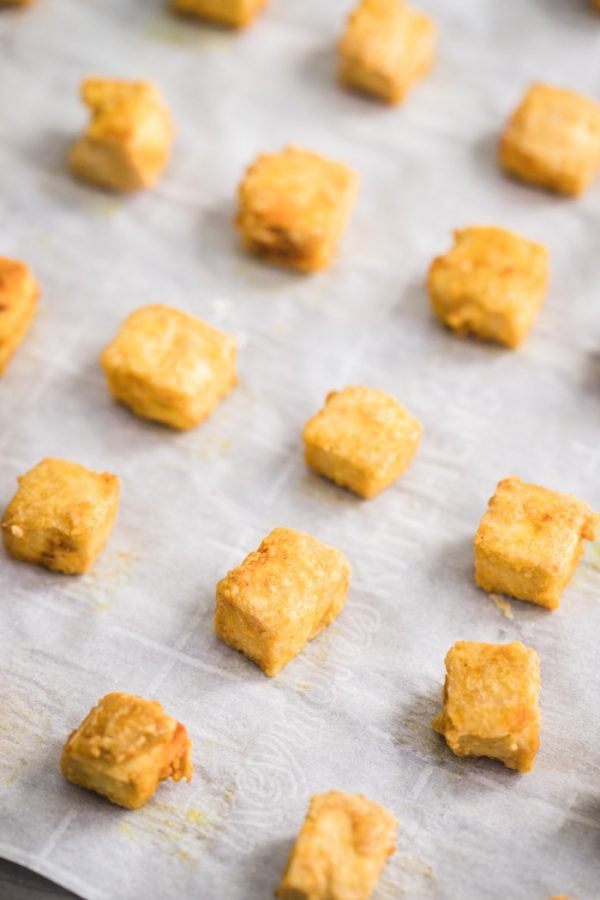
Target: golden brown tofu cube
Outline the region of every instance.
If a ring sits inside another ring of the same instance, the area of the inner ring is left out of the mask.
[[[523,342],[529,332],[546,296],[549,274],[548,252],[546,247],[504,229],[493,227],[471,227],[454,232],[455,244],[449,252],[434,259],[430,267],[427,284],[433,311],[449,328],[461,334],[469,333],[514,348]]]
[[[475,536],[475,578],[479,587],[488,592],[505,594],[552,609],[558,608],[563,591],[571,579],[583,552],[585,539],[594,541],[600,518],[586,503],[572,496],[522,482],[517,476],[500,481]]]
[[[101,187],[121,192],[135,191],[154,185],[167,164],[173,140],[173,126],[169,112],[157,89],[148,82],[87,78],[82,85],[82,98],[91,111],[91,120],[85,134],[72,145],[69,155],[70,166],[76,176]]]
[[[281,882],[274,895],[282,900],[369,900],[386,862],[396,849],[397,820],[389,810],[361,795],[354,795],[334,790],[312,797],[306,818],[291,853]]]
[[[0,0],[0,7],[5,6],[22,6],[29,5],[33,0]]]
[[[267,675],[274,676],[317,635],[338,616],[346,601],[351,573],[350,565],[342,553],[307,534],[280,526],[264,539],[257,550],[250,553],[240,565],[229,572],[217,585],[214,627],[218,637],[231,647],[242,652],[260,666]]]
[[[67,780],[104,796],[114,803],[130,809],[137,809],[149,801],[154,794],[159,782],[171,778],[177,782],[184,778],[188,781],[192,779],[191,743],[184,726],[165,713],[160,703],[125,693],[116,692],[105,695],[88,714],[79,727],[71,733],[63,749],[60,762],[61,772]]]
[[[539,747],[540,717],[538,700],[540,687],[540,662],[537,653],[519,642],[507,644],[492,644],[459,640],[446,655],[446,676],[443,694],[444,709],[433,721],[433,729],[443,735],[450,749],[458,756],[483,756],[501,761],[509,768],[524,772],[531,771]]]
[[[314,470],[337,484],[348,488],[364,498],[371,498],[396,481],[409,465],[417,451],[422,437],[423,427],[394,397],[380,390],[353,385],[339,392],[329,392],[324,408],[308,421],[304,429],[305,460]]]
[[[566,195],[579,195],[592,183],[600,167],[600,105],[594,100],[573,91],[544,84],[535,84],[527,92],[506,126],[499,143],[499,162],[507,171],[521,179]]]
[[[340,79],[344,84],[376,96],[390,103],[398,103],[403,100],[413,85],[425,75],[433,63],[436,39],[436,31],[433,19],[413,8],[403,0],[362,0],[349,17],[346,30],[339,44],[340,64]]]
[[[267,4],[270,0],[171,0],[171,5],[176,11],[227,26],[242,27],[250,23]]]
[[[315,271],[326,267],[332,260],[355,199],[358,182],[356,174],[342,163],[331,161],[311,152],[293,147],[289,147],[279,154],[263,154],[248,168],[239,189],[239,209],[236,221],[245,247],[272,262],[304,271]]]
[[[40,290],[37,282],[26,264],[16,260],[0,257],[0,376],[5,372],[13,355],[28,331],[36,314]]]
[[[18,480],[19,488],[5,511],[1,526],[5,549],[16,559],[44,566],[50,569],[70,574],[80,574],[89,570],[105,545],[115,522],[118,507],[120,490],[119,479],[113,474],[94,472],[80,465],[58,459],[46,458]]]
[[[237,352],[235,340],[230,336],[208,325],[196,317],[165,306],[153,305],[138,309],[124,321],[117,335],[104,351],[101,360],[111,395],[140,416],[179,429],[193,428],[206,418],[237,383]]]

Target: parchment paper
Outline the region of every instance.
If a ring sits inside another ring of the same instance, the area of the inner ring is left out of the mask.
[[[75,579],[0,559],[0,852],[92,900],[183,898],[254,900],[271,896],[312,793],[334,788],[363,793],[389,806],[401,821],[398,852],[386,870],[375,897],[541,900],[560,890],[582,900],[600,897],[599,547],[591,547],[556,613],[515,601],[499,606],[472,583],[472,537],[497,480],[511,474],[578,495],[600,508],[600,183],[575,202],[509,182],[495,166],[495,142],[503,122],[531,80],[547,80],[600,97],[600,19],[580,0],[421,0],[441,26],[436,68],[402,108],[390,109],[339,89],[332,50],[350,0],[276,0],[250,31],[233,34],[173,19],[157,0],[40,0],[31,10],[0,15],[0,252],[28,260],[43,284],[42,313],[0,385],[0,502],[5,505],[15,491],[15,478],[48,454],[119,474],[123,490],[118,525],[92,574]],[[355,569],[347,608],[335,623],[274,680],[213,637],[214,583],[279,523],[303,529],[345,551]],[[237,335],[241,346],[241,385],[200,429],[181,435],[138,420],[110,400],[96,359],[126,313],[156,300],[188,310]],[[325,273],[307,278],[270,268],[242,254],[231,224],[240,174],[256,154],[293,142],[346,161],[363,176],[359,201],[336,263]],[[514,353],[449,335],[431,316],[422,284],[430,259],[448,247],[453,227],[497,223],[549,244],[553,281],[546,305],[525,347]],[[526,642],[542,657],[543,741],[534,772],[522,777],[490,761],[456,759],[429,727],[440,702],[444,655],[456,639]],[[192,785],[165,783],[147,808],[130,813],[63,781],[57,763],[63,741],[101,695],[115,689],[158,698],[192,733],[196,771]],[[77,95],[80,80],[89,73],[153,79],[167,96],[179,131],[174,159],[157,189],[125,201],[75,183],[64,168],[65,150],[87,120]],[[403,480],[374,501],[361,501],[308,473],[302,461],[301,428],[331,390],[354,382],[389,389],[426,424],[423,448]]]

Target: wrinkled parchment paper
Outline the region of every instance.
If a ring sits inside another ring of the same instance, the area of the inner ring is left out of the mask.
[[[0,252],[28,260],[44,285],[40,316],[0,386],[0,502],[8,503],[18,476],[47,454],[61,456],[122,477],[122,503],[117,527],[93,572],[77,579],[0,558],[0,854],[44,874],[89,900],[266,899],[276,884],[311,794],[334,787],[363,793],[391,807],[401,821],[398,851],[386,870],[375,897],[540,900],[559,890],[583,900],[600,897],[600,556],[591,546],[557,613],[514,601],[498,602],[474,588],[471,539],[496,481],[511,474],[578,495],[600,508],[600,183],[575,202],[509,182],[495,167],[497,132],[527,84],[538,78],[600,96],[600,20],[580,0],[422,0],[440,24],[441,44],[436,68],[402,108],[390,109],[337,88],[333,49],[349,0],[276,0],[251,30],[236,35],[174,19],[159,0],[40,0],[32,9],[0,16]],[[279,523],[308,531],[346,552],[355,570],[347,608],[337,621],[274,680],[214,638],[211,627],[215,582]],[[241,349],[241,384],[201,428],[181,435],[136,419],[109,399],[96,359],[127,312],[156,300],[179,306],[238,336]],[[363,176],[359,201],[337,262],[324,274],[305,278],[265,266],[241,253],[231,224],[237,180],[256,153],[294,142],[349,162]],[[525,347],[513,352],[450,336],[430,316],[422,284],[429,260],[448,247],[453,227],[497,223],[549,243],[553,280],[546,305]],[[429,726],[439,704],[445,653],[456,639],[523,640],[542,656],[542,746],[533,773],[522,777],[491,762],[455,759]],[[113,689],[158,698],[192,733],[196,771],[192,785],[165,783],[147,808],[130,813],[61,780],[57,762],[63,740],[100,696]],[[155,191],[124,200],[75,183],[64,168],[65,149],[87,120],[77,95],[80,80],[89,73],[154,79],[164,91],[178,125],[173,163]],[[402,481],[372,502],[363,502],[308,473],[301,458],[300,429],[330,389],[359,382],[391,391],[426,424],[422,451]]]

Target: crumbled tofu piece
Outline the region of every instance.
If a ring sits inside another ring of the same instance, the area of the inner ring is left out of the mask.
[[[125,320],[116,336],[103,352],[101,360],[111,394],[138,415],[180,429],[193,428],[205,419],[237,383],[237,351],[235,339],[196,317],[165,306],[151,305],[137,310]]]
[[[171,0],[171,5],[175,10],[184,14],[208,20],[219,24],[236,27],[242,27],[249,24],[267,4],[270,0]]]
[[[166,714],[158,701],[149,701],[141,697],[125,693],[116,692],[105,695],[89,713],[77,729],[71,733],[63,749],[60,762],[62,774],[69,781],[107,797],[111,802],[130,809],[136,809],[148,802],[154,794],[160,781],[170,778],[177,782],[184,778],[189,782],[192,777],[191,743],[184,726]]]
[[[499,162],[507,171],[521,179],[566,195],[579,195],[592,183],[600,167],[600,105],[594,100],[573,91],[544,84],[535,84],[529,89],[509,120],[501,137],[499,148]]]
[[[421,441],[423,426],[394,397],[380,390],[357,386],[350,386],[341,391],[328,393],[324,408],[308,421],[304,429],[305,457],[307,464],[320,474],[365,498],[371,498],[395,482],[412,461]]]
[[[361,795],[354,795],[334,790],[312,797],[306,818],[291,853],[281,882],[275,893],[279,900],[365,900],[370,898],[387,860],[396,850],[397,820],[389,810]]]
[[[239,209],[236,221],[245,247],[272,262],[304,271],[312,271],[327,268],[334,255],[354,202],[358,183],[357,175],[344,164],[328,160],[314,153],[294,147],[289,147],[279,154],[262,154],[247,170],[239,189]]]
[[[135,191],[154,185],[165,168],[170,155],[174,130],[169,112],[158,90],[149,82],[88,78],[82,84],[82,98],[91,111],[91,120],[85,133],[72,146],[69,155],[70,168],[76,176],[93,184],[119,192]]]
[[[307,534],[280,526],[265,538],[257,550],[249,554],[241,564],[232,570],[218,583],[216,593],[215,632],[226,644],[241,651],[258,664],[268,676],[274,676],[303,649],[305,645],[336,618],[346,602],[351,572],[350,565],[342,553]]]
[[[559,606],[561,594],[571,579],[583,552],[585,540],[594,540],[600,523],[600,517],[584,502],[572,496],[522,482],[518,477],[511,477],[500,482],[479,527],[475,539],[475,580],[484,591],[505,594],[553,609]]]
[[[19,488],[5,511],[1,527],[5,548],[14,558],[70,574],[82,574],[90,569],[106,543],[116,519],[120,490],[119,480],[115,475],[90,471],[80,465],[58,459],[46,458],[18,480]]]
[[[40,287],[26,264],[17,260],[0,257],[0,376],[5,372],[12,357],[30,328],[37,310]]]
[[[454,248],[433,260],[429,271],[428,288],[433,310],[448,327],[459,333],[468,333],[514,348],[523,342],[529,332],[546,296],[549,274],[548,252],[546,247],[504,229],[493,227],[472,227],[456,231]]]
[[[446,655],[446,676],[443,695],[444,709],[433,721],[433,729],[443,735],[449,747],[457,756],[483,756],[499,760],[509,768],[524,772],[531,771],[539,747],[540,717],[538,699],[540,687],[540,664],[538,654],[518,641],[508,644],[493,644],[459,640]]]
[[[339,44],[340,64],[340,79],[344,84],[376,96],[390,103],[400,103],[415,83],[425,75],[433,63],[436,41],[436,29],[433,20],[428,16],[413,8],[403,0],[362,0],[349,17],[345,32]]]

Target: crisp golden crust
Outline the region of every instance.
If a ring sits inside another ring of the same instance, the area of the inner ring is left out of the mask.
[[[306,463],[318,472],[341,486],[345,486],[364,498],[371,498],[393,483],[409,465],[418,449],[423,431],[422,425],[392,396],[379,390],[358,386],[350,386],[341,391],[328,393],[325,407],[307,422],[303,433]]]
[[[430,267],[427,285],[433,310],[446,325],[458,333],[471,333],[481,338],[496,341],[510,348],[516,347],[526,338],[543,303],[547,290],[549,271],[548,251],[545,246],[500,228],[478,226],[455,231],[455,246],[447,253],[434,259]]]
[[[314,271],[326,267],[332,259],[345,226],[356,195],[358,180],[356,173],[342,163],[331,161],[311,152],[293,147],[289,147],[279,154],[262,154],[247,170],[239,189],[239,209],[236,220],[243,243],[247,248],[273,262],[303,271]]]
[[[124,321],[117,335],[104,351],[101,360],[111,394],[138,415],[180,429],[194,428],[206,418],[237,383],[237,350],[234,338],[208,325],[196,317],[165,306],[153,305],[138,309]]]
[[[79,574],[88,571],[103,548],[114,525],[118,508],[120,489],[119,479],[115,475],[90,471],[83,466],[62,460],[46,458],[18,480],[19,488],[5,511],[1,527],[5,548],[14,558],[70,574]]]
[[[250,553],[240,565],[232,570],[217,584],[214,630],[226,644],[244,653],[253,660],[270,676],[276,675],[304,646],[337,617],[346,602],[351,572],[349,563],[341,552],[302,532],[279,527],[265,538],[257,550]]]
[[[62,773],[67,780],[101,794],[116,804],[134,809],[144,805],[153,795],[159,782],[168,778],[178,781],[184,778],[190,782],[192,775],[191,742],[183,725],[164,713],[160,703],[129,694],[114,692],[102,698],[68,739],[62,753],[60,763]]]
[[[443,711],[433,720],[433,729],[444,736],[449,747],[457,756],[484,756],[500,760],[508,767],[523,772],[531,771],[539,745],[540,718],[538,699],[540,687],[540,663],[537,653],[519,642],[500,644],[460,641],[447,653]]]
[[[398,823],[392,812],[361,795],[353,795],[334,790],[311,798],[307,816],[290,855],[282,880],[274,895],[283,900],[366,900],[370,897],[388,857],[394,853]]]
[[[435,24],[430,17],[414,9],[402,0],[362,0],[349,17],[345,32],[339,44],[340,64],[339,76],[343,83],[376,96],[390,103],[397,103],[403,100],[413,85],[425,75],[433,63],[436,39]]]
[[[570,580],[581,557],[585,540],[594,540],[600,523],[600,517],[584,502],[572,496],[522,482],[517,476],[500,481],[475,536],[475,580],[483,590],[506,594],[553,609],[558,607],[562,592]]]
[[[533,84],[507,123],[499,144],[499,162],[510,173],[525,181],[568,195],[579,195],[591,184],[600,168],[600,105],[594,100],[573,91],[544,84]]]
[[[224,25],[236,27],[243,27],[249,24],[267,4],[270,0],[171,0],[171,5],[174,10],[183,14],[196,17]]]
[[[173,124],[168,110],[158,91],[151,83],[93,78],[88,78],[82,84],[82,98],[91,111],[91,121],[84,135],[72,145],[69,155],[70,170],[80,178],[105,188],[123,192],[134,191],[152,186],[157,181],[169,158],[173,137]]]
[[[40,290],[39,285],[27,265],[20,261],[0,256],[0,376],[5,372],[13,355],[29,330],[36,314]]]

